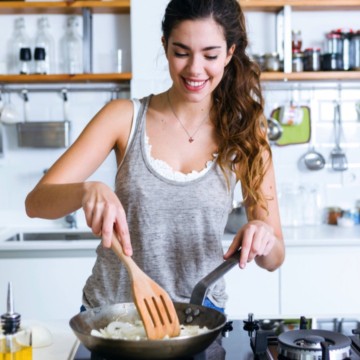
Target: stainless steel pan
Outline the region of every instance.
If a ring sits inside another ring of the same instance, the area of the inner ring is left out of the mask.
[[[193,336],[173,338],[165,340],[122,340],[106,339],[90,335],[91,330],[103,328],[116,319],[119,315],[127,311],[131,311],[135,309],[134,303],[124,303],[104,306],[88,310],[78,314],[70,320],[70,326],[82,344],[91,351],[105,357],[126,359],[147,360],[174,359],[180,357],[191,356],[200,352],[207,348],[216,339],[226,322],[226,316],[222,313],[216,310],[200,305],[202,304],[210,285],[214,283],[235,265],[239,262],[240,252],[237,252],[229,259],[215,269],[195,286],[189,303],[175,303],[175,307],[181,324],[188,324],[189,318],[189,311],[194,320],[190,323],[201,327],[206,326],[210,331],[205,333]]]

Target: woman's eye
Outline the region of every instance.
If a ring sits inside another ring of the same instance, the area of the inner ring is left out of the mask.
[[[179,58],[184,57],[188,56],[188,54],[187,53],[183,53],[175,52],[175,56],[177,57],[181,57]]]
[[[215,60],[219,57],[217,55],[211,56],[208,55],[204,57],[207,59],[210,60]]]

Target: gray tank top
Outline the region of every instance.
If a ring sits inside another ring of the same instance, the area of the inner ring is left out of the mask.
[[[151,166],[145,151],[146,114],[151,96],[141,99],[141,105],[136,123],[135,132],[123,161],[118,170],[116,177],[115,190],[125,210],[133,249],[133,259],[143,271],[167,291],[174,301],[189,302],[192,291],[197,282],[223,261],[222,238],[228,214],[230,210],[236,181],[233,173],[229,174],[230,188],[228,188],[224,175],[215,161],[210,170],[200,177],[186,182],[170,180],[162,176]],[[103,248],[100,243],[97,249],[97,259],[92,272],[85,285],[83,293],[83,304],[87,307],[92,307],[123,302],[132,302],[130,282],[126,269],[111,250]],[[224,280],[222,279],[213,285],[207,295],[218,307],[224,307],[227,299]]]

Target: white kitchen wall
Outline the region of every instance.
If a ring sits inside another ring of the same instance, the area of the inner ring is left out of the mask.
[[[294,91],[286,89],[287,84],[270,83],[264,84],[267,117],[274,107],[282,105],[293,98],[303,105],[311,106],[313,138],[316,148],[326,157],[327,163],[325,169],[315,172],[305,171],[299,164],[299,159],[309,148],[309,144],[282,146],[272,145],[279,195],[285,184],[294,184],[302,186],[308,190],[313,187],[317,187],[322,207],[338,205],[350,209],[360,197],[360,125],[355,110],[355,102],[360,99],[360,78],[359,81],[341,83],[342,88],[340,92],[337,83],[296,83]],[[94,71],[99,72],[112,71],[114,64],[114,51],[119,48],[124,49],[125,59],[125,71],[131,70],[133,74],[131,85],[131,96],[140,98],[151,92],[155,93],[165,90],[170,84],[165,56],[161,44],[161,21],[167,0],[155,0],[151,1],[131,0],[131,15],[96,15],[94,37]],[[16,140],[16,133],[13,126],[3,125],[5,141],[5,155],[0,160],[0,227],[6,225],[21,226],[54,223],[47,221],[28,220],[24,212],[24,200],[26,195],[41,177],[44,169],[48,168],[64,150],[41,150],[18,148]],[[338,12],[326,12],[325,23],[318,27],[319,13],[294,14],[293,22],[294,28],[303,30],[304,46],[313,46],[323,41],[324,35],[328,30],[345,26],[349,19],[349,25],[356,27],[359,12],[346,12],[345,16],[339,16]],[[91,118],[110,98],[110,94],[105,92],[70,92],[69,99],[72,140],[76,137]],[[250,50],[255,53],[275,51],[274,14],[247,13],[247,18],[250,40]],[[333,114],[333,101],[340,98],[342,105],[343,131],[341,142],[349,162],[349,169],[344,172],[334,172],[330,167],[329,154],[334,145],[332,118]],[[62,115],[62,101],[59,93],[30,93],[30,120],[60,120]],[[114,158],[111,154],[106,162],[92,177],[113,185],[115,170]],[[62,33],[66,17],[59,15],[52,15],[51,24],[54,36],[58,40]],[[6,66],[5,50],[10,31],[0,35],[0,68]],[[0,16],[1,28],[12,28],[15,15]],[[30,34],[34,34],[37,15],[26,15],[26,20]],[[21,114],[23,105],[21,97],[17,94],[11,94],[11,99]],[[78,215],[80,225],[85,223],[80,211]],[[307,200],[307,196],[301,196],[301,201]],[[131,21],[131,35],[128,28]],[[307,20],[303,27],[305,15]]]
[[[287,217],[283,190],[291,184],[302,189],[297,201],[301,203],[305,219],[297,223],[300,225],[313,222],[306,213],[315,211],[309,204],[310,194],[314,188],[318,193],[318,205],[321,209],[331,206],[340,206],[345,209],[354,208],[356,200],[360,199],[360,123],[355,110],[355,103],[360,100],[360,78],[359,81],[335,83],[324,82],[312,83],[263,83],[266,117],[276,107],[284,105],[292,99],[296,100],[299,104],[311,107],[312,140],[318,151],[322,153],[327,162],[325,168],[319,171],[307,171],[299,160],[309,148],[309,144],[278,146],[272,146],[281,209],[285,226]],[[166,90],[171,83],[168,75],[166,61],[161,44],[161,20],[168,0],[155,0],[148,3],[141,0],[132,0],[132,8],[131,21],[132,25],[133,69],[132,96],[139,97]],[[317,46],[324,48],[325,34],[333,29],[350,27],[356,30],[360,29],[359,18],[360,11],[336,11],[292,12],[292,28],[303,32],[303,48]],[[275,31],[276,17],[271,13],[247,12],[246,17],[249,36],[249,53],[260,54],[276,51]],[[341,100],[343,126],[341,145],[345,152],[349,163],[349,169],[344,172],[336,172],[331,169],[330,152],[334,145],[333,122],[333,100]],[[144,32],[141,27],[135,24],[146,24],[148,30]],[[322,221],[321,213],[315,221]]]

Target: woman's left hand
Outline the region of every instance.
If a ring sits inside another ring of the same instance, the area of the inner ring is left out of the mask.
[[[246,264],[251,261],[257,256],[264,256],[268,255],[274,246],[276,241],[273,228],[263,221],[257,220],[250,221],[241,228],[235,236],[232,243],[224,256],[224,260],[228,258],[241,247],[240,264],[241,269],[245,268]]]

